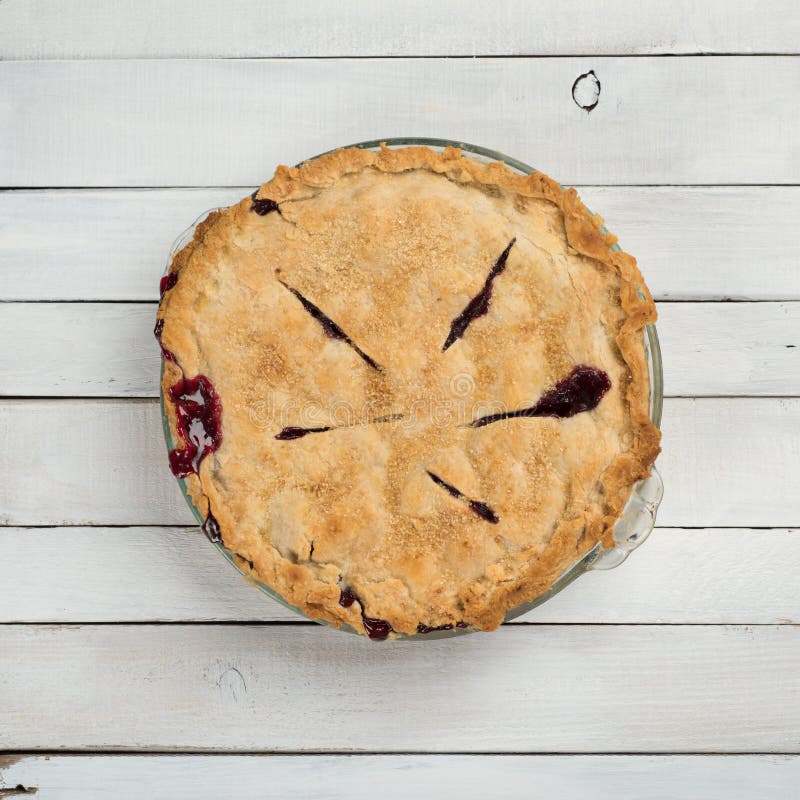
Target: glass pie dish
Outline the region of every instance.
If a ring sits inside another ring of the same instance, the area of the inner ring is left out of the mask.
[[[528,612],[562,590],[586,571],[613,568],[622,563],[632,551],[646,539],[654,526],[656,514],[663,492],[663,484],[657,471],[653,468],[650,476],[634,485],[627,502],[615,525],[613,534],[614,546],[606,548],[599,542],[563,572],[547,591],[507,612],[504,621],[510,621]],[[438,139],[414,138],[394,138],[356,143],[347,147],[378,150],[383,142],[389,147],[398,146],[422,145],[439,151],[449,146],[458,147],[474,159],[485,163],[499,161],[518,174],[528,174],[534,171],[532,167],[493,150],[465,143]],[[649,370],[649,415],[656,427],[660,425],[662,406],[662,370],[660,350],[655,325],[647,325],[644,331],[643,344]],[[242,559],[219,542],[212,543],[245,578],[250,583],[302,617],[310,619],[269,586],[253,577]],[[399,637],[412,640],[431,640],[469,633],[474,629],[456,627],[449,630],[438,630]],[[167,262],[167,270],[176,253],[192,240],[197,225],[207,217],[211,210],[202,214],[173,244]],[[168,417],[165,412],[163,390],[161,396],[162,419],[168,451],[175,447]],[[177,478],[179,484],[188,504],[202,526],[204,519],[190,497],[185,479]],[[344,624],[341,630],[356,631]],[[613,249],[620,250],[616,244]]]

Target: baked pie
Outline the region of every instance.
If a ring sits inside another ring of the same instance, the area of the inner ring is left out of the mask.
[[[649,417],[649,377],[642,330],[657,314],[633,257],[613,247],[616,240],[575,194],[539,172],[520,176],[500,163],[483,164],[450,147],[439,153],[423,147],[379,150],[342,149],[291,168],[279,166],[273,179],[236,205],[211,213],[172,262],[163,282],[155,333],[162,347],[164,409],[175,445],[168,461],[204,518],[209,539],[223,544],[246,570],[308,616],[338,626],[346,624],[374,639],[465,627],[488,630],[499,626],[508,610],[542,594],[565,569],[599,543],[613,546],[613,528],[635,482],[646,477],[659,450],[659,432]]]

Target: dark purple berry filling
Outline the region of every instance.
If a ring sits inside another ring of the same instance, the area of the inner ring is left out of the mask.
[[[514,237],[500,255],[490,271],[480,291],[469,302],[459,315],[452,321],[450,331],[441,350],[446,351],[455,341],[462,337],[470,323],[475,319],[488,313],[490,303],[492,295],[494,279],[504,271],[510,251],[516,241]]]
[[[602,370],[584,365],[577,365],[568,376],[546,391],[534,406],[514,411],[488,415],[477,419],[470,423],[470,427],[481,427],[500,420],[521,417],[546,417],[567,418],[596,408],[611,386],[610,377]]]
[[[417,629],[417,634],[428,634],[432,632],[439,631],[448,631],[454,628],[454,624],[447,624],[439,626],[434,627],[425,625],[423,623],[419,623]]]
[[[611,386],[609,375],[600,369],[584,365],[577,365],[568,377],[562,380],[544,394],[534,407],[535,416],[549,416],[561,418],[571,417],[579,413],[595,409]]]
[[[210,380],[201,374],[193,378],[183,378],[170,388],[169,393],[176,410],[178,432],[186,446],[182,448],[176,448],[170,451],[169,460],[173,473],[180,478],[197,472],[200,461],[208,454],[218,449],[222,440],[221,402]]]
[[[217,520],[209,510],[208,516],[201,527],[208,539],[213,543],[222,543],[221,531]]]
[[[367,617],[364,613],[362,608],[361,615],[363,624],[365,631],[370,639],[380,641],[387,639],[389,634],[393,632],[393,628],[388,621],[381,619]],[[349,608],[356,602],[360,602],[359,598],[350,587],[346,587],[340,591],[339,604],[345,608]]]
[[[278,203],[270,199],[257,199],[258,190],[252,194],[252,200],[251,211],[261,216],[265,216],[270,213],[279,210]]]
[[[429,476],[437,485],[443,488],[454,498],[465,501],[468,505],[471,511],[483,519],[493,524],[499,523],[499,518],[492,508],[486,503],[468,498],[457,488],[429,470],[426,471]]]
[[[160,296],[162,299],[167,291],[176,285],[178,278],[178,273],[170,273],[163,276],[160,280],[159,288],[160,292]]]
[[[454,624],[447,624],[435,627],[429,626],[422,623],[418,623],[417,634],[426,634],[437,631],[448,631],[454,628],[461,629],[465,629],[469,627],[469,625],[463,621],[459,621]]]
[[[393,628],[386,620],[367,617],[362,614],[362,619],[364,628],[369,638],[373,640],[382,641],[388,638],[389,634],[393,632]]]
[[[493,524],[499,523],[499,518],[492,508],[487,504],[483,502],[474,500],[469,500],[469,507],[474,513],[483,519]]]
[[[314,433],[330,431],[332,428],[328,426],[311,428],[307,428],[291,426],[287,426],[282,429],[274,438],[278,440],[292,440],[304,437],[309,434]]]
[[[357,597],[351,588],[347,587],[342,589],[340,593],[339,604],[343,607],[348,608],[352,606],[357,599]]]

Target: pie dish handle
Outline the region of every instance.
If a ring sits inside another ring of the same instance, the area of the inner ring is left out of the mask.
[[[656,468],[652,466],[650,476],[640,481],[635,485],[623,510],[615,524],[613,533],[615,546],[600,551],[597,557],[587,568],[593,570],[603,570],[617,567],[647,538],[654,527],[658,508],[663,496],[663,481]]]

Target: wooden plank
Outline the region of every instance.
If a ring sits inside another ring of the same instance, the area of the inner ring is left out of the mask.
[[[195,524],[167,467],[158,401],[90,400],[11,401],[0,402],[0,445],[5,455],[0,461],[0,525],[104,525]],[[800,399],[707,399],[667,399],[664,411],[664,451],[658,461],[667,489],[658,520],[662,526],[791,527],[800,525],[800,498],[795,481],[800,467]]]
[[[302,0],[292,3],[228,0],[224,15],[212,5],[182,0],[170,3],[168,10],[155,0],[144,0],[133,7],[120,0],[86,0],[64,15],[51,0],[6,0],[0,9],[0,57],[5,59],[44,58],[110,58],[286,56],[447,55],[559,55],[567,53],[605,53],[612,54],[797,52],[800,29],[795,5],[789,0],[737,2],[735,15],[723,0],[699,4],[684,0],[670,2],[615,0],[599,6],[572,0],[547,0],[532,7],[523,0],[510,0],[486,13],[486,7],[473,0],[440,0],[435,5],[419,0],[396,0],[389,14],[386,3],[363,0],[332,4],[319,0]]]
[[[794,395],[800,393],[800,303],[670,303],[659,306],[659,329],[664,365],[665,394],[682,396],[745,395]]]
[[[658,464],[665,480],[666,490],[659,516],[659,524],[674,526],[741,526],[746,519],[748,525],[761,526],[789,525],[788,519],[800,519],[800,495],[796,492],[800,452],[797,430],[800,425],[800,400],[716,399],[666,400],[662,425],[664,436]]]
[[[171,245],[183,230],[204,211],[234,203],[252,191],[253,187],[223,189],[0,191],[0,269],[4,277],[0,290],[0,300],[157,300],[159,280],[165,268]],[[800,193],[798,188],[795,207],[800,211]]]
[[[45,303],[41,304],[0,303],[0,373],[4,375],[0,396],[27,396],[158,397],[161,354],[152,335],[156,304]],[[790,303],[673,303],[661,305],[659,330],[662,342],[666,394],[674,396],[759,396],[800,394],[800,302]]]
[[[701,187],[687,188],[665,187],[584,187],[579,190],[588,206],[604,217],[609,228],[619,236],[623,248],[636,256],[650,288],[657,299],[674,300],[743,300],[800,299],[800,257],[790,234],[800,213],[800,189],[787,187]]]
[[[574,800],[577,796],[605,800],[634,797],[638,800],[670,800],[689,797],[696,800],[785,800],[795,791],[800,775],[799,756],[520,756],[406,755],[350,756],[323,755],[305,756],[29,756],[0,757],[0,788],[35,787],[38,800],[98,800],[112,796],[118,800],[216,800],[228,796],[235,783],[237,800],[284,800],[288,797],[321,798],[328,800],[374,800],[377,786],[384,800],[440,796],[456,786],[461,800],[524,796],[525,788],[535,786],[537,795],[554,800]]]
[[[125,626],[54,627],[9,625],[0,627],[0,705],[3,711],[0,747],[25,750],[144,749],[201,749],[294,752],[314,750],[416,752],[796,752],[800,746],[800,629],[793,626],[508,626],[494,635],[472,635],[453,640],[376,645],[362,638],[315,626]]]
[[[158,401],[83,401],[11,401],[0,405],[0,444],[5,456],[0,462],[0,524],[195,524],[194,520],[168,467]]]
[[[4,276],[0,289],[0,300],[157,300],[157,286],[172,241],[194,218],[210,208],[231,204],[253,190],[250,186],[218,189],[114,190],[24,190],[0,192],[0,270]],[[800,212],[800,187],[598,187],[579,188],[586,203],[605,218],[610,229],[619,235],[625,249],[636,255],[656,299],[687,300],[777,300],[800,299],[800,258],[792,233]]]
[[[0,110],[10,146],[0,149],[0,186],[181,186],[246,185],[270,175],[276,163],[292,163],[335,146],[387,135],[432,135],[483,143],[532,163],[565,183],[627,184],[800,183],[800,153],[794,133],[800,93],[800,59],[783,57],[579,58],[315,60],[0,61]],[[592,68],[603,86],[598,106],[588,115],[572,98],[571,89],[577,77]],[[782,87],[780,103],[764,86]]]
[[[5,589],[0,610],[0,623],[279,621],[299,621],[298,616],[241,581],[197,528],[149,527],[115,528],[0,528],[0,583]],[[619,569],[588,574],[547,603],[517,621],[532,623],[662,623],[771,624],[800,622],[800,598],[796,590],[796,576],[800,571],[800,530],[704,529],[700,530],[660,529]]]
[[[100,396],[157,397],[159,392],[160,368],[160,352],[153,335],[157,304],[129,304],[59,303],[29,304],[4,303],[0,305],[0,372],[15,376],[3,381],[2,394],[9,396]]]

